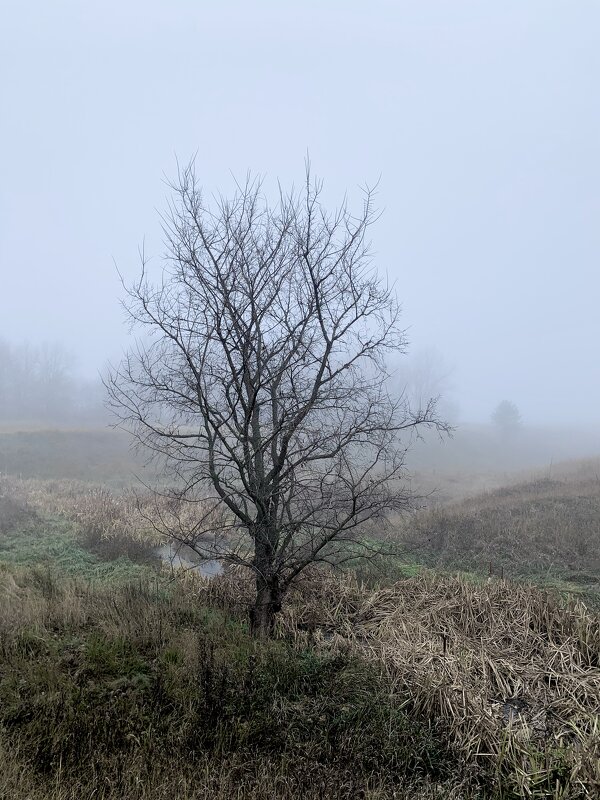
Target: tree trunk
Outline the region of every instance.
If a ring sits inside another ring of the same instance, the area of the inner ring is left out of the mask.
[[[256,592],[254,604],[250,611],[250,627],[252,635],[258,638],[266,638],[272,635],[275,621],[275,616],[281,609],[282,594],[279,577],[275,563],[275,554],[278,542],[278,531],[262,518],[256,525],[253,532],[254,546],[254,563],[256,578]]]
[[[254,604],[250,611],[250,627],[252,635],[258,638],[267,638],[272,635],[276,615],[281,609],[281,593],[279,587],[279,582],[277,576],[266,579],[260,574],[256,581],[256,595]]]

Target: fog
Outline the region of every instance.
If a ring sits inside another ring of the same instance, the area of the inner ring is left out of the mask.
[[[413,353],[404,366],[411,391],[443,393],[448,415],[464,426],[486,422],[502,399],[516,403],[525,426],[597,426],[600,388],[597,353],[600,330],[598,265],[600,194],[600,108],[598,102],[600,6],[593,2],[392,2],[171,2],[85,3],[60,1],[4,5],[1,31],[0,337],[6,364],[66,352],[58,395],[80,398],[53,411],[36,408],[27,415],[76,418],[88,385],[97,406],[97,375],[108,359],[116,359],[127,344],[116,265],[127,278],[137,274],[139,245],[159,264],[163,249],[158,215],[169,195],[164,180],[195,153],[197,170],[209,192],[227,191],[249,169],[264,176],[267,192],[302,179],[306,152],[325,183],[328,201],[358,198],[358,186],[379,181],[378,201],[383,213],[373,232],[376,265],[396,284]],[[15,398],[3,401],[6,418],[26,411]]]

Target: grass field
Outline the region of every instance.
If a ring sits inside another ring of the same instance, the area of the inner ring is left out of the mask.
[[[600,617],[596,609],[600,571],[600,462],[591,459],[553,467],[552,474],[513,476],[505,486],[443,504],[432,504],[398,528],[399,555],[336,575],[315,568],[294,588],[279,620],[274,642],[254,642],[247,631],[247,609],[253,589],[247,576],[233,569],[209,581],[189,572],[173,577],[153,555],[157,540],[131,491],[121,444],[87,445],[88,462],[78,450],[86,436],[69,434],[72,458],[51,454],[51,434],[41,437],[38,467],[34,437],[17,458],[22,468],[26,449],[35,475],[0,477],[0,796],[17,800],[166,800],[172,798],[330,798],[490,800],[591,800],[600,794]],[[107,449],[114,455],[111,485],[102,482]]]
[[[144,476],[147,469],[142,458],[138,457],[130,448],[128,439],[123,433],[109,428],[75,430],[71,429],[37,430],[25,425],[21,430],[17,425],[9,428],[0,428],[0,473],[19,476],[24,478],[85,480],[116,488],[129,485],[136,481],[135,475]],[[156,476],[152,472],[149,479],[153,480]]]
[[[502,439],[494,430],[484,426],[461,426],[449,440],[430,435],[415,444],[408,454],[408,466],[414,477],[415,490],[435,493],[429,500],[434,504],[444,503],[500,487],[513,480],[519,472],[525,477],[542,469],[551,476],[554,464],[570,459],[590,458],[600,452],[600,433],[596,431],[525,429],[514,439]],[[117,488],[137,483],[136,475],[151,481],[162,479],[141,457],[131,450],[128,437],[122,432],[108,427],[75,429],[63,427],[51,430],[30,425],[0,425],[0,472],[29,478],[86,480]]]
[[[597,713],[600,688],[598,615],[539,590],[497,581],[480,583],[426,574],[374,591],[352,580],[315,572],[296,588],[278,624],[277,640],[259,643],[249,637],[243,609],[251,588],[241,576],[232,573],[209,581],[190,574],[178,583],[135,582],[119,587],[110,580],[83,583],[45,569],[0,567],[0,796],[21,800],[202,798],[457,798],[595,798],[600,788],[600,733]]]

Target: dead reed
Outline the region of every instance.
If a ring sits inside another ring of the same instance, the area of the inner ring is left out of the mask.
[[[477,583],[461,578],[426,573],[375,591],[360,585],[351,575],[343,577],[318,572],[297,587],[279,621],[279,634],[304,647],[310,642],[324,650],[349,651],[379,665],[412,715],[426,720],[444,720],[460,752],[463,772],[475,778],[484,775],[498,796],[560,799],[600,797],[600,617],[576,601],[565,601],[541,589],[494,578]],[[232,610],[248,601],[250,588],[239,574],[231,573],[215,582],[199,585],[199,595]]]

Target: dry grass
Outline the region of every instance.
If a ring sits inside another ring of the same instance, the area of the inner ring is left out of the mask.
[[[550,573],[578,583],[600,584],[600,461],[592,460],[554,467],[551,475],[537,475],[525,482],[517,483],[442,507],[419,513],[401,532],[402,542],[432,566],[448,566],[465,569],[488,570],[491,563],[493,571],[514,575]]]
[[[158,584],[115,589],[57,581],[50,571],[0,568],[0,689],[37,674],[16,728],[0,721],[0,796],[24,800],[215,798],[404,798],[592,800],[600,795],[600,616],[581,602],[498,577],[478,581],[427,572],[376,590],[364,587],[352,574],[339,577],[313,569],[293,590],[278,623],[279,642],[255,644],[243,632],[253,588],[248,576],[233,569],[210,582],[188,573],[166,588]],[[598,461],[557,467],[551,474],[418,515],[410,533],[433,563],[505,567],[505,574],[552,568],[594,577],[600,544],[600,487]],[[77,482],[39,482],[4,478],[0,484],[8,528],[41,514],[57,514],[73,521],[91,546],[114,541],[152,547],[157,540],[137,499],[127,491],[117,494]],[[89,647],[100,642],[100,662],[124,643],[144,665],[139,676],[89,673]],[[277,723],[283,741],[275,749],[249,744],[248,732]],[[81,767],[75,770],[63,733],[74,724],[87,744]],[[239,705],[247,677],[259,662],[261,676],[251,710]],[[96,720],[107,714],[111,730],[120,730],[130,711],[132,722],[119,746]],[[32,753],[50,742],[55,756],[41,773]],[[201,747],[186,749],[191,730],[200,730]],[[166,679],[174,693],[154,697]],[[216,726],[218,746],[202,736]],[[345,756],[336,762],[328,736]],[[60,706],[71,710],[72,718],[57,715]],[[221,706],[230,710],[225,717],[213,716]],[[372,707],[383,712],[370,718]]]
[[[136,561],[152,559],[155,548],[169,541],[169,532],[179,531],[183,537],[193,527],[202,511],[200,502],[191,503],[177,502],[170,498],[147,491],[124,489],[113,491],[103,486],[72,480],[40,480],[0,476],[0,520],[3,516],[2,509],[9,506],[23,515],[37,514],[41,517],[57,517],[72,523],[82,546],[107,560],[124,556]]]
[[[151,557],[153,550],[165,540],[157,533],[150,520],[153,514],[168,514],[168,509],[160,507],[160,503],[149,494],[141,495],[126,489],[114,492],[105,487],[74,480],[43,481],[35,479],[22,479],[0,475],[0,506],[1,516],[5,517],[9,506],[13,509],[10,526],[18,528],[18,523],[37,516],[40,533],[44,526],[43,520],[55,517],[71,522],[79,542],[86,549],[107,560],[126,557],[136,561],[144,561]]]
[[[98,800],[162,800],[168,798],[312,798],[422,799],[463,797],[462,782],[452,778],[452,756],[441,730],[407,714],[379,668],[349,653],[334,653],[278,641],[257,643],[228,615],[197,602],[202,581],[173,585],[168,593],[160,584],[102,588],[56,580],[49,572],[7,569],[0,569],[0,796],[17,800]]]
[[[0,729],[0,795],[24,800],[82,798],[160,800],[176,785],[178,798],[295,798],[475,798],[592,799],[600,795],[600,617],[581,605],[534,588],[495,579],[481,583],[426,573],[373,592],[350,575],[340,577],[314,569],[293,591],[278,624],[278,642],[253,643],[243,630],[253,585],[236,569],[210,581],[187,572],[166,592],[159,584],[116,589],[57,582],[49,572],[4,570],[0,573],[0,683],[5,717]],[[25,706],[6,728],[6,680],[12,688],[20,678]],[[74,770],[69,741],[74,725],[87,742]],[[278,745],[258,746],[253,733],[274,727]],[[36,777],[35,752],[52,753],[41,783]],[[156,686],[171,687],[156,706]],[[193,730],[204,744],[188,750]],[[238,705],[252,685],[250,708]],[[106,748],[106,759],[90,757]],[[151,708],[150,722],[139,709]],[[114,673],[115,658],[125,673]]]
[[[577,602],[566,603],[542,590],[497,579],[477,584],[460,578],[442,577],[427,573],[376,591],[367,590],[351,577],[316,576],[298,588],[279,623],[280,634],[303,644],[314,641],[320,648],[353,652],[383,667],[398,695],[407,698],[409,712],[422,719],[448,722],[453,740],[460,751],[464,773],[482,779],[502,798],[594,798],[600,795],[600,617]],[[201,588],[200,595],[231,609],[247,601],[251,587],[240,593],[240,575],[233,574]]]

